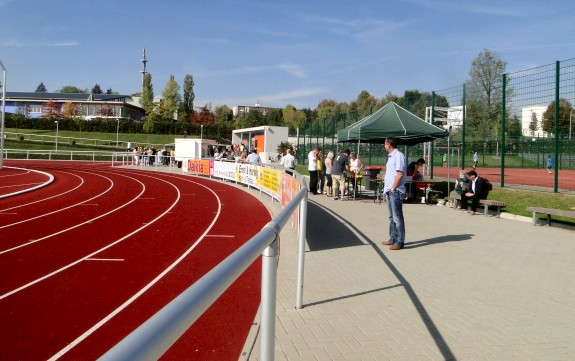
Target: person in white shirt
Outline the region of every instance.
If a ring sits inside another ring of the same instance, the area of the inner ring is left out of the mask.
[[[287,148],[289,149],[286,149],[286,153],[282,158],[280,162],[280,165],[284,167],[288,173],[292,174],[292,172],[295,168],[295,162],[296,162],[295,158],[291,153],[291,149]]]
[[[310,178],[309,189],[310,192],[315,195],[317,194],[318,179],[319,179],[318,175],[317,162],[317,155],[319,148],[315,146],[308,154],[308,169]]]

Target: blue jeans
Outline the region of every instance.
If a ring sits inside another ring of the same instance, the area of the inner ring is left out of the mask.
[[[390,241],[399,246],[402,247],[404,246],[405,236],[405,226],[403,212],[403,200],[406,194],[396,190],[395,192],[390,192],[386,193],[386,198],[390,222],[389,227],[389,231]]]

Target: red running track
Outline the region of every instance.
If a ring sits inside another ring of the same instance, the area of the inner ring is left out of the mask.
[[[0,360],[37,360],[54,359],[85,360],[96,359],[253,236],[271,219],[268,210],[254,196],[226,183],[184,175],[113,168],[97,163],[27,161],[9,163],[14,166],[37,169],[54,175],[55,181],[44,188],[0,200]],[[237,360],[259,306],[261,274],[261,264],[257,260],[240,278],[188,331],[168,352],[162,359]],[[0,188],[4,178],[0,175]]]
[[[516,185],[540,187],[554,189],[554,174],[548,174],[546,169],[522,168],[505,168],[505,185]],[[575,170],[559,170],[558,177],[558,189],[566,191],[575,191]],[[477,168],[476,171],[480,177],[484,177],[490,180],[492,184],[499,185],[501,181],[501,168]],[[447,168],[437,167],[433,167],[434,177],[438,177],[447,178]],[[460,169],[455,168],[450,168],[449,171],[451,179],[456,180]],[[472,168],[466,168],[467,172]]]

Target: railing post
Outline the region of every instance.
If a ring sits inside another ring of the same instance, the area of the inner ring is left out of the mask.
[[[305,248],[307,221],[307,204],[308,196],[307,192],[300,202],[299,207],[299,215],[298,219],[299,223],[298,238],[298,267],[297,280],[296,303],[296,309],[301,309],[303,306],[303,290],[304,274],[305,252]]]
[[[278,236],[276,236],[276,240],[269,245],[264,251],[262,255],[262,273],[261,296],[261,328],[260,357],[260,361],[273,361],[275,350],[275,329],[276,307],[277,270],[278,242]]]

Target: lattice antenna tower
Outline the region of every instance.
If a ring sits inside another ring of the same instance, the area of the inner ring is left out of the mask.
[[[146,67],[148,61],[146,57],[146,48],[144,48],[143,51],[143,57],[141,60],[141,62],[143,66],[141,71],[140,71],[142,74],[142,88],[143,90],[145,79],[145,75],[147,74]]]

